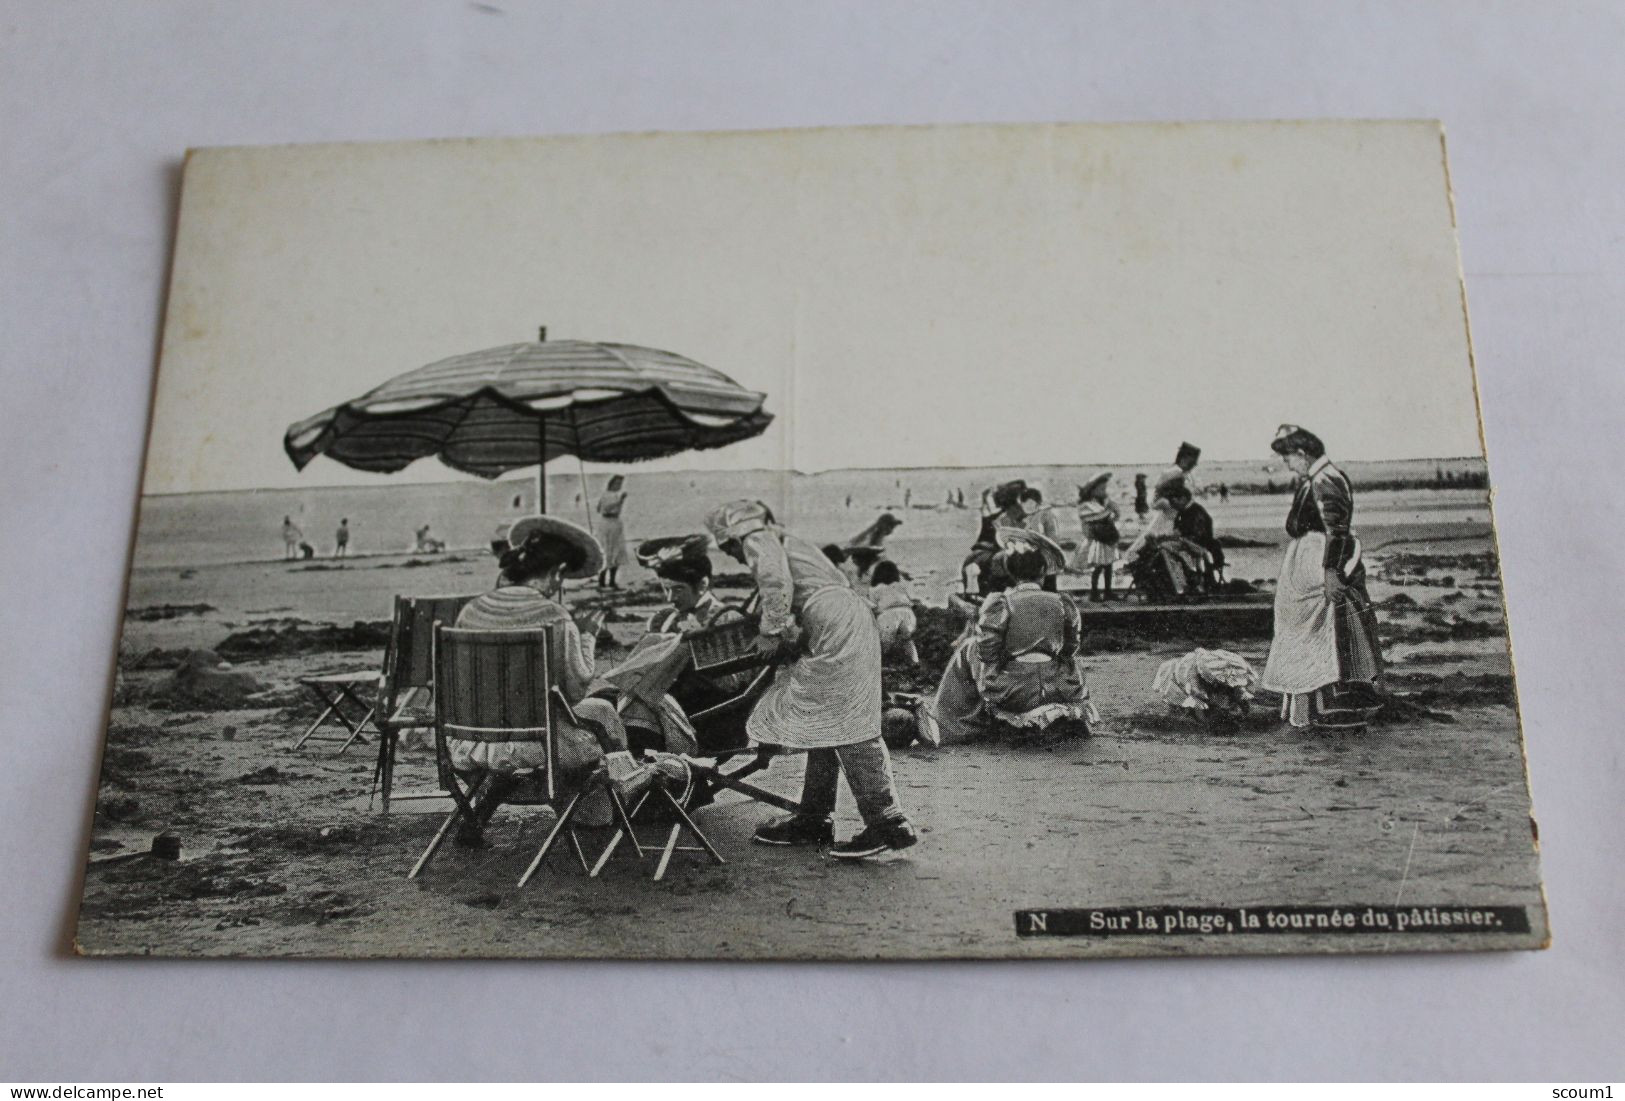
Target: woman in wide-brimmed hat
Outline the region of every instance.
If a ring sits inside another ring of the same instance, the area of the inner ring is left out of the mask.
[[[501,556],[497,587],[469,602],[456,619],[456,627],[489,630],[516,630],[562,625],[562,683],[557,685],[582,725],[561,721],[554,728],[555,763],[562,785],[580,781],[596,767],[606,753],[626,748],[625,727],[611,702],[586,698],[594,677],[596,637],[604,621],[601,612],[574,620],[561,601],[563,580],[595,577],[602,566],[602,551],[592,535],[575,524],[552,516],[533,516],[516,521],[507,534],[509,547]],[[513,774],[547,766],[546,744],[534,741],[502,742],[447,737],[447,747],[453,769],[465,775],[488,775],[489,781],[475,807],[480,827],[517,782]],[[582,825],[608,824],[608,800],[595,792],[582,803]],[[457,840],[464,845],[480,844],[480,828],[465,821]]]
[[[749,736],[761,744],[808,751],[800,812],[757,829],[754,840],[776,845],[821,845],[831,842],[838,779],[844,772],[866,826],[858,835],[831,848],[832,856],[856,859],[912,847],[918,838],[899,805],[881,727],[881,644],[873,613],[820,548],[783,530],[764,502],[738,499],[711,511],[705,524],[721,550],[749,567],[760,592],[761,618],[757,648],[788,658],[746,721]]]
[[[1293,726],[1360,731],[1381,704],[1376,688],[1382,665],[1375,613],[1367,589],[1360,542],[1353,529],[1353,494],[1349,479],[1327,459],[1325,445],[1315,434],[1295,425],[1282,425],[1270,446],[1300,478],[1285,525],[1290,541],[1284,556],[1274,601],[1274,632],[1262,682],[1265,688],[1283,694],[1283,715]]]
[[[1026,729],[1041,735],[1063,720],[1075,730],[1085,730],[1092,714],[1087,687],[1076,659],[1081,635],[1081,619],[1075,605],[1066,596],[1041,590],[1043,576],[1064,561],[1064,550],[1038,532],[1001,531],[1002,567],[1014,583],[1010,589],[988,596],[948,663],[934,698],[927,707],[928,721],[942,743],[963,743],[992,736],[1002,729]]]
[[[1094,602],[1112,600],[1113,569],[1118,557],[1118,546],[1121,536],[1117,523],[1120,513],[1118,505],[1107,495],[1111,472],[1102,472],[1078,487],[1078,512],[1083,538],[1075,556],[1074,567],[1080,572],[1087,570],[1090,574],[1090,599]]]

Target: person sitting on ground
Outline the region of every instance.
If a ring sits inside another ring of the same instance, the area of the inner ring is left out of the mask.
[[[1065,560],[1061,548],[1036,533],[1013,533],[1007,536],[1004,567],[1014,583],[1009,590],[991,595],[982,603],[970,631],[955,649],[932,701],[924,707],[943,744],[971,742],[1010,731],[1053,737],[1067,732],[1086,733],[1094,715],[1085,680],[1077,659],[1081,635],[1081,618],[1072,600],[1060,594],[1044,592],[1039,585],[1046,572]]]
[[[973,576],[976,595],[985,596],[1008,587],[1011,581],[1002,568],[1003,560],[1000,556],[999,532],[1006,529],[1027,530],[1027,513],[1022,506],[1021,495],[1027,488],[1025,481],[1017,479],[991,488],[983,492],[981,528],[969,554],[960,567],[967,592],[971,589]]]
[[[1023,525],[1026,530],[1038,533],[1057,543],[1060,539],[1059,526],[1054,514],[1053,508],[1044,504],[1042,492],[1038,488],[1030,486],[1021,491],[1019,497],[1020,505],[1024,514]],[[1053,592],[1058,590],[1059,567],[1053,572],[1047,573],[1042,583],[1042,589]]]
[[[883,660],[896,659],[913,668],[919,664],[919,656],[914,641],[917,625],[913,598],[899,568],[890,560],[882,560],[874,566],[866,598],[874,609],[880,634]]]
[[[431,535],[431,525],[425,524],[415,532],[415,551],[425,553],[439,553],[445,551],[445,543]]]
[[[565,719],[553,725],[553,744],[560,787],[581,783],[612,752],[627,749],[627,733],[613,703],[587,697],[595,671],[596,638],[604,623],[602,611],[573,618],[562,602],[563,580],[596,577],[603,554],[592,534],[555,516],[532,516],[517,521],[508,532],[509,549],[501,558],[497,587],[467,603],[454,626],[482,630],[515,630],[554,626],[562,627],[562,682],[556,686],[572,709],[576,722]],[[448,737],[446,743],[452,769],[460,773],[485,777],[475,797],[475,822],[462,822],[457,843],[474,848],[482,844],[482,829],[496,809],[521,784],[516,774],[546,768],[547,752],[544,741],[489,741]],[[604,825],[610,821],[610,805],[603,792],[593,792],[583,802],[576,818],[583,826]]]
[[[1140,534],[1122,556],[1139,592],[1150,603],[1181,603],[1199,599],[1204,586],[1209,563],[1206,549],[1178,534],[1175,525],[1181,504],[1162,495],[1154,500],[1151,522]]]
[[[1207,554],[1203,574],[1204,589],[1212,594],[1222,587],[1226,559],[1223,546],[1215,536],[1213,521],[1209,512],[1187,492],[1169,497],[1176,509],[1173,525],[1175,533],[1201,548]]]

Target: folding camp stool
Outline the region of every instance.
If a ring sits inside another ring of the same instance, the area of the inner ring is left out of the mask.
[[[666,777],[657,773],[653,777],[647,789],[643,791],[629,813],[625,811],[622,795],[612,780],[608,786],[622,822],[589,872],[589,877],[597,877],[617,850],[623,839],[629,838],[639,860],[644,856],[644,847],[637,838],[633,823],[639,813],[652,799],[665,805],[675,817],[665,841],[660,847],[660,853],[652,879],[658,881],[663,880],[675,852],[705,853],[715,865],[726,864],[725,860],[682,806],[682,801],[671,794]],[[679,845],[683,830],[688,831],[697,844]],[[697,772],[693,765],[685,762],[692,776]]]
[[[376,709],[375,697],[378,675],[375,671],[364,670],[298,678],[298,682],[314,695],[323,706],[322,712],[292,747],[297,750],[310,741],[342,741],[337,753],[342,754],[356,741],[367,741],[362,731],[372,719]],[[316,737],[317,730],[335,723],[346,731],[345,736]],[[374,690],[374,699],[363,697],[361,689],[370,688]],[[346,712],[346,707],[361,714],[358,719],[353,719]]]

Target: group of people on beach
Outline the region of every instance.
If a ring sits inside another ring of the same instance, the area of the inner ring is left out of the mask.
[[[303,532],[290,516],[285,515],[281,529],[284,548],[284,558],[288,560],[309,559],[315,557],[316,549],[306,540]],[[350,538],[349,520],[343,517],[336,531],[333,558],[347,557]]]
[[[882,668],[889,654],[912,651],[914,602],[883,544],[901,522],[889,514],[844,545],[817,545],[784,528],[767,503],[743,498],[714,507],[704,517],[704,531],[640,543],[637,558],[659,578],[670,605],[654,615],[632,657],[615,670],[598,670],[595,658],[602,611],[572,615],[564,604],[564,581],[596,578],[600,588],[614,586],[615,526],[600,526],[600,537],[560,517],[529,516],[510,529],[496,587],[465,606],[457,625],[501,629],[559,625],[567,652],[562,690],[576,718],[555,733],[555,767],[579,776],[613,753],[628,751],[675,758],[709,751],[689,718],[738,688],[697,678],[684,640],[732,621],[754,623],[747,648],[775,670],[743,719],[738,742],[807,754],[799,811],[760,825],[753,840],[778,846],[826,846],[837,859],[860,860],[901,852],[917,843],[917,833],[901,806],[882,729]],[[1097,717],[1078,657],[1083,633],[1081,609],[1053,583],[1069,562],[1054,531],[1042,520],[1043,494],[1022,483],[991,489],[985,533],[993,550],[974,565],[990,581],[924,713],[928,740],[971,740],[995,727],[1086,732]],[[1323,441],[1306,429],[1284,424],[1270,445],[1299,479],[1285,524],[1289,541],[1275,596],[1274,631],[1262,685],[1282,696],[1282,717],[1296,728],[1358,730],[1375,710],[1381,660],[1347,477],[1328,461]],[[1134,544],[1154,546],[1159,536],[1202,547],[1201,578],[1223,570],[1223,558],[1188,483],[1200,451],[1187,443],[1158,482],[1144,511],[1157,513]],[[1099,475],[1079,489],[1085,538],[1069,564],[1091,571],[1091,599],[1109,599],[1118,514]],[[542,764],[537,743],[452,740],[447,741],[454,769],[505,776]],[[711,546],[748,569],[755,592],[746,607],[723,603],[712,591]],[[835,844],[832,824],[838,781],[844,774],[865,825],[856,835]],[[609,508],[599,518],[618,521],[625,490],[616,484]],[[498,780],[478,802],[486,816],[503,794]],[[464,824],[463,843],[478,844],[482,819]]]
[[[1133,508],[1141,530],[1125,550],[1122,546],[1124,513],[1111,491],[1112,473],[1101,472],[1079,486],[1076,506],[1080,537],[1072,554],[1044,576],[1040,588],[1056,592],[1063,571],[1089,575],[1091,602],[1116,600],[1114,584],[1116,566],[1123,562],[1135,586],[1150,599],[1161,602],[1186,600],[1217,591],[1225,584],[1226,552],[1215,534],[1211,514],[1197,500],[1191,477],[1201,454],[1197,446],[1182,442],[1173,465],[1159,476],[1152,493],[1145,474],[1135,474]],[[990,488],[983,493],[982,526],[963,566],[965,589],[984,596],[1005,588],[1011,581],[1003,566],[1004,543],[1011,531],[1033,532],[1060,549],[1062,540],[1054,506],[1045,503],[1042,491],[1019,478]]]

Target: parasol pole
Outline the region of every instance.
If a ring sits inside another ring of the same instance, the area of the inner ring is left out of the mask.
[[[539,458],[537,481],[538,494],[537,511],[538,515],[545,515],[547,511],[546,460],[545,418],[538,418],[538,430]]]
[[[595,534],[592,521],[593,507],[584,464],[584,461],[578,453],[578,466],[582,496],[586,514],[588,530],[590,534]]]

